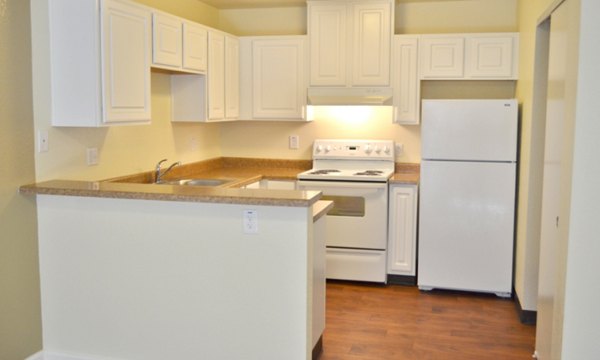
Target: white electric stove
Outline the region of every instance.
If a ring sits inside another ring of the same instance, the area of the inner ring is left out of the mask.
[[[328,214],[326,245],[327,249],[327,278],[334,279],[376,282],[386,282],[386,266],[388,199],[388,180],[394,172],[394,142],[390,140],[357,140],[321,139],[314,142],[313,149],[313,168],[298,175],[298,189],[303,190],[315,190],[322,191],[324,200],[334,200],[334,207]]]

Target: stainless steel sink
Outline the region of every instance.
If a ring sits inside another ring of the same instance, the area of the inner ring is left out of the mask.
[[[189,179],[167,180],[162,180],[157,184],[175,185],[198,186],[205,186],[210,187],[219,186],[231,181],[232,180],[226,179],[208,179],[192,178],[194,179]]]

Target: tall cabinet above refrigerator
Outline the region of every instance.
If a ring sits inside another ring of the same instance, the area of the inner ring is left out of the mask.
[[[516,173],[518,119],[518,106],[516,100],[422,100],[422,154],[420,188],[418,269],[418,285],[421,290],[430,290],[434,288],[494,293],[499,296],[508,297],[512,294]]]

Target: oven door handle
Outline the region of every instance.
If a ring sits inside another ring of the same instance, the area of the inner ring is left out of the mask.
[[[334,181],[330,182],[318,181],[309,181],[299,180],[297,183],[299,189],[306,187],[333,188],[352,188],[375,189],[383,189],[387,188],[387,183],[375,182],[371,183],[359,182],[344,182]]]

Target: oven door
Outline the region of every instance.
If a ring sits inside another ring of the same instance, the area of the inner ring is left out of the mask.
[[[359,249],[385,250],[387,242],[387,183],[367,182],[305,181],[300,179],[297,183],[299,190],[317,190],[323,193],[322,200],[334,200],[334,207],[328,214],[326,243],[327,247]]]

